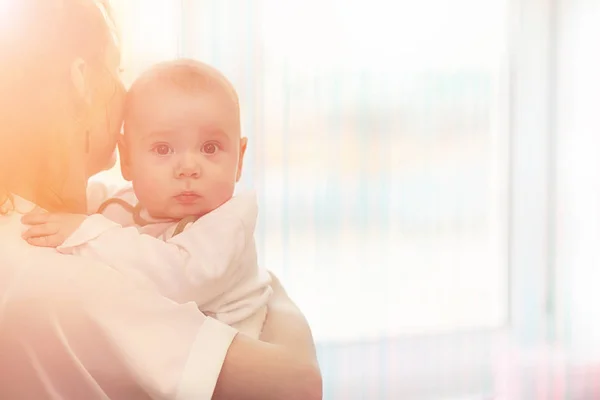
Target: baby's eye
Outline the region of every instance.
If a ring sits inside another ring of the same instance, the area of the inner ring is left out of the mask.
[[[219,149],[219,145],[217,143],[213,142],[206,142],[202,147],[202,152],[206,154],[211,155],[215,154]]]
[[[165,144],[158,144],[154,146],[153,145],[152,151],[157,154],[161,156],[165,156],[173,153],[173,150],[169,145]]]

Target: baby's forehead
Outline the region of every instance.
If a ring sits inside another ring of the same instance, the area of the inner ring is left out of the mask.
[[[135,101],[138,94],[165,89],[172,89],[183,92],[187,94],[200,94],[213,93],[224,94],[227,99],[231,101],[236,108],[239,108],[239,100],[234,87],[224,75],[214,68],[206,64],[193,60],[184,59],[180,60],[161,63],[154,66],[139,77],[130,89],[129,94],[131,101]]]
[[[195,61],[179,60],[175,62],[161,63],[142,74],[131,87],[127,95],[125,107],[125,136],[129,136],[135,132],[141,123],[145,126],[157,121],[153,118],[147,119],[149,115],[157,116],[156,110],[172,110],[158,113],[164,117],[157,117],[159,122],[162,118],[173,118],[169,116],[174,107],[179,107],[178,99],[189,99],[193,101],[195,96],[199,96],[212,104],[216,107],[224,109],[228,120],[227,125],[231,124],[231,131],[240,134],[240,118],[238,97],[232,84],[217,70],[207,65]],[[186,115],[175,112],[175,115]],[[189,104],[199,104],[193,102]]]

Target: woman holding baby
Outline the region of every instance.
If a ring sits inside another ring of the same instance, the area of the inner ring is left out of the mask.
[[[119,79],[119,52],[116,33],[107,4],[100,0],[5,0],[6,22],[0,28],[0,124],[0,334],[0,399],[320,399],[322,395],[321,379],[310,330],[304,318],[274,277],[271,285],[273,290],[260,340],[240,334],[230,326],[202,314],[194,303],[179,304],[146,287],[98,260],[61,254],[52,248],[31,246],[21,236],[25,228],[21,221],[23,215],[40,208],[55,213],[85,213],[87,181],[89,177],[111,166],[122,119],[124,89]]]

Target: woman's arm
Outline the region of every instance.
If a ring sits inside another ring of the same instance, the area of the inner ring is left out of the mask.
[[[266,342],[282,346],[295,351],[299,357],[312,360],[317,364],[316,351],[313,336],[307,321],[301,311],[289,297],[277,277],[272,273],[270,273],[272,280],[271,285],[274,293],[268,306],[269,313],[262,332],[260,339]]]
[[[272,273],[273,296],[269,304],[269,312],[260,339],[267,343],[260,344],[240,334],[233,340],[217,382],[213,400],[237,398],[243,393],[251,399],[322,399],[322,379],[317,360],[313,337],[305,317],[291,300],[276,277]],[[269,393],[263,393],[261,387],[270,387]],[[243,368],[244,363],[249,366],[255,364],[257,368]]]
[[[0,242],[0,254],[8,254],[8,260],[21,260],[12,264],[1,263],[0,270],[4,277],[17,270],[19,279],[5,281],[18,283],[0,291],[7,305],[0,326],[6,332],[4,344],[0,343],[0,350],[11,350],[11,366],[23,366],[23,380],[27,375],[33,387],[43,381],[49,389],[56,387],[65,388],[64,397],[79,398],[83,392],[90,398],[104,392],[108,397],[121,398],[124,392],[133,393],[140,398],[145,394],[153,398],[187,400],[229,399],[244,400],[260,399],[317,400],[322,399],[321,378],[314,357],[306,356],[286,347],[286,340],[275,340],[278,344],[270,344],[238,334],[231,328],[213,319],[204,317],[193,304],[177,304],[151,290],[144,290],[112,268],[84,258],[64,256],[50,250],[33,249],[22,242],[12,253]],[[274,321],[275,312],[267,322],[267,330]],[[280,291],[274,299],[276,311],[279,306],[276,300],[282,296]],[[34,360],[38,368],[24,368]],[[0,386],[0,397],[9,389]],[[0,361],[0,369],[10,366]],[[282,301],[281,310],[289,310]]]

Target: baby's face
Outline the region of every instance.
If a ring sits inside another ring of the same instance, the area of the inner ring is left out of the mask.
[[[191,93],[162,85],[145,89],[143,96],[138,96],[125,139],[125,156],[122,156],[122,167],[125,178],[131,180],[138,199],[153,217],[179,219],[190,215],[201,216],[215,209],[232,197],[235,185],[240,176],[246,140],[240,138],[237,107],[227,95],[216,90]]]

